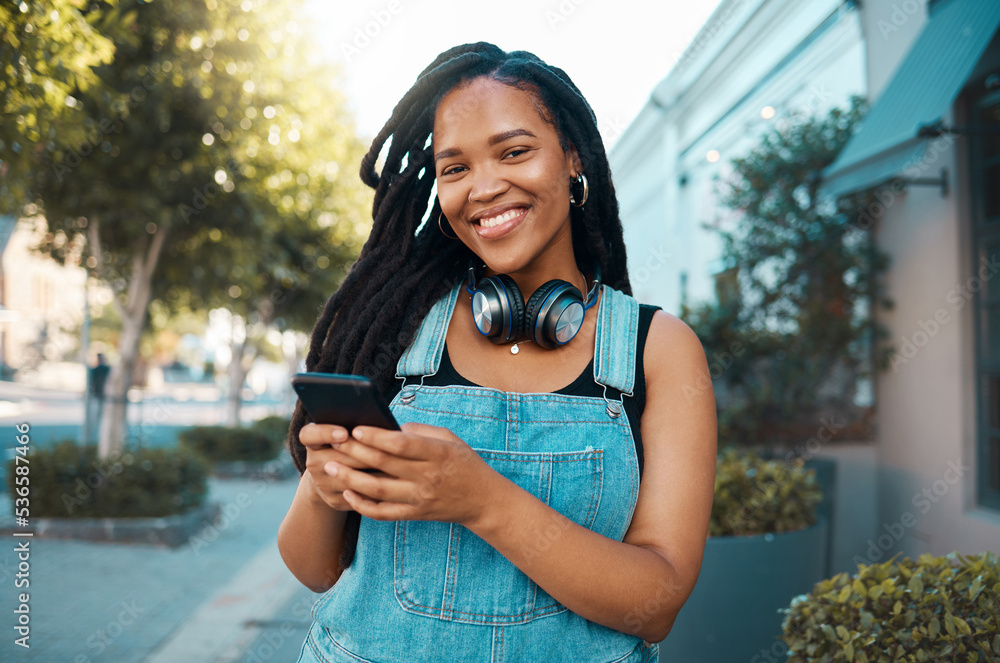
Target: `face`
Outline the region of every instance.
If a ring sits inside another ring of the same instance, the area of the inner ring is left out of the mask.
[[[438,197],[444,214],[455,234],[495,272],[511,274],[534,270],[544,271],[547,265],[572,260],[569,202],[569,182],[580,170],[580,162],[574,147],[564,153],[554,126],[540,115],[541,102],[533,94],[482,76],[454,89],[443,97],[436,112],[433,130],[433,146]]]

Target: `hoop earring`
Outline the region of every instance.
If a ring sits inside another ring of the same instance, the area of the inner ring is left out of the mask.
[[[443,211],[439,212],[439,216],[438,221],[439,229],[444,236],[450,239],[458,239],[457,235],[455,236],[449,236],[443,229],[441,222],[441,218],[443,214]]]
[[[582,183],[583,189],[582,198],[578,204],[572,190],[572,185],[574,181],[571,181],[570,194],[570,201],[573,206],[582,207],[588,199],[589,193],[589,185],[586,177],[581,171],[575,179],[575,183],[580,184]]]

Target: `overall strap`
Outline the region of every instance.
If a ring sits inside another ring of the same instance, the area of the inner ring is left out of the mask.
[[[451,316],[460,290],[465,281],[458,281],[451,291],[433,305],[421,323],[412,342],[399,359],[395,377],[400,378],[410,376],[426,376],[436,374],[439,368]]]
[[[636,351],[638,330],[639,306],[637,300],[603,283],[601,301],[599,307],[595,345],[594,366],[594,378],[597,383],[617,390],[624,395],[632,395],[635,378]]]

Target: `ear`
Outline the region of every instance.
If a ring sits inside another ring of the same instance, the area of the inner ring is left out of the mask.
[[[567,166],[572,176],[582,171],[582,164],[577,151],[575,145],[571,144],[565,153]]]

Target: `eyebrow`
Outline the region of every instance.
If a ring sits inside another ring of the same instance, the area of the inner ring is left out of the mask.
[[[488,144],[492,146],[518,136],[525,136],[535,138],[537,137],[527,129],[519,128],[499,133],[492,136],[488,139]],[[438,152],[434,157],[434,161],[436,162],[442,159],[457,156],[462,154],[461,150],[457,148],[450,148]]]

